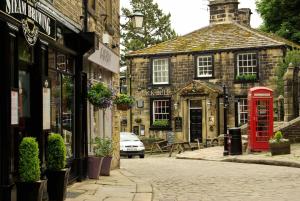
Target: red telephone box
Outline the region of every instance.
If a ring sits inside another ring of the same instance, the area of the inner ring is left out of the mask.
[[[264,87],[256,87],[249,89],[248,96],[248,145],[251,151],[269,151],[269,145],[268,140],[272,137],[273,133],[273,92],[271,89]]]

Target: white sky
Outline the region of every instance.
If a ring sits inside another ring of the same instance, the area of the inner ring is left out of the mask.
[[[179,35],[183,35],[208,25],[209,23],[209,19],[208,0],[152,0],[158,4],[160,9],[162,9],[166,14],[171,12],[171,26]],[[262,21],[259,15],[256,11],[255,0],[240,0],[239,8],[250,8],[253,13],[251,17],[251,26],[254,28],[258,27],[262,22]],[[130,3],[129,5],[130,0],[120,0],[121,7],[125,7],[130,8]]]

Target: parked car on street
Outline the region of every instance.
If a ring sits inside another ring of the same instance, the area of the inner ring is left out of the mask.
[[[134,133],[126,132],[121,132],[120,135],[120,155],[123,156],[127,156],[128,158],[132,158],[132,156],[139,156],[140,158],[144,158],[144,155],[145,149],[144,145]]]

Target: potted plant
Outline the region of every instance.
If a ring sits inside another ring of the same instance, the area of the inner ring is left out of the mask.
[[[88,159],[88,177],[91,179],[98,179],[100,175],[100,172],[103,158],[101,154],[101,145],[97,144],[99,142],[98,138],[95,138],[92,142],[93,146],[93,150],[94,154],[93,156],[89,156]]]
[[[97,83],[93,85],[92,85],[88,91],[87,97],[90,103],[97,107],[101,109],[104,109],[110,107],[112,102],[113,92],[111,89],[102,83]]]
[[[110,174],[110,170],[112,158],[113,151],[112,140],[108,138],[102,138],[96,137],[95,140],[95,149],[96,154],[103,157],[100,173],[100,175],[105,176],[109,176]]]
[[[117,105],[117,109],[120,110],[127,110],[131,108],[135,101],[135,99],[133,97],[129,96],[126,94],[119,94],[119,95],[115,97],[114,101],[115,102],[113,103]]]
[[[19,173],[20,181],[16,182],[17,188],[17,201],[42,201],[43,190],[46,184],[46,180],[40,180],[40,168],[39,151],[38,144],[35,138],[31,137],[24,137],[21,142],[19,149],[19,154],[20,158],[19,165]]]
[[[65,200],[66,196],[67,186],[69,174],[69,168],[65,168],[66,164],[66,149],[63,138],[60,134],[51,133],[48,137],[47,158],[47,168],[46,175],[48,179],[47,189],[48,191],[49,198],[50,200],[61,201]]]
[[[283,138],[282,132],[281,131],[277,131],[274,136],[274,137],[269,140],[270,150],[273,157],[275,155],[290,154],[290,143],[288,139]]]

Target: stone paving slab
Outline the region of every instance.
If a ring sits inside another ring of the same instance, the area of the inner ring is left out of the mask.
[[[219,161],[230,162],[249,163],[262,164],[271,165],[284,166],[300,168],[300,143],[291,145],[291,154],[284,155],[272,156],[270,152],[245,153],[243,155],[229,156],[223,156],[223,152],[224,148],[221,146],[213,147],[192,151],[187,151],[176,155],[176,159],[191,159],[198,160]]]
[[[111,171],[111,176],[101,176],[99,180],[88,180],[81,182],[76,183],[68,187],[67,197],[66,201],[128,201],[151,201],[153,192],[151,184],[148,183],[136,177],[131,173],[123,169],[121,170],[115,170]]]

